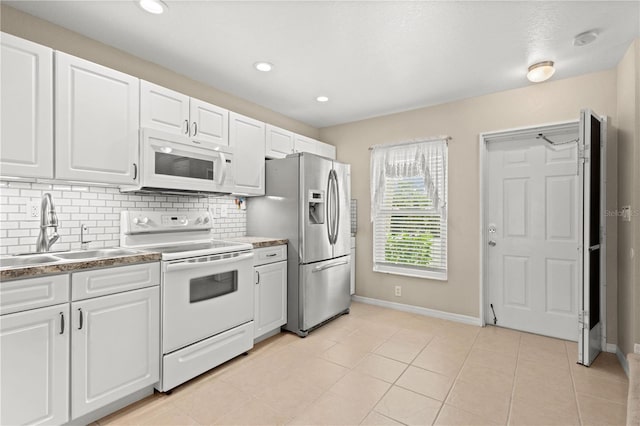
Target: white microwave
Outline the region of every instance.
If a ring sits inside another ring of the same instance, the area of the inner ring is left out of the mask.
[[[213,147],[211,144],[203,145],[199,142],[183,136],[171,134],[151,129],[141,129],[140,154],[139,185],[133,186],[121,187],[122,192],[139,191],[196,193],[230,193],[234,191],[233,160],[233,151],[230,147],[221,145]]]

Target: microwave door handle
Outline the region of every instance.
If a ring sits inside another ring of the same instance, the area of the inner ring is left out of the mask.
[[[169,263],[165,264],[163,268],[164,272],[171,272],[183,270],[188,269],[197,269],[203,267],[216,266],[223,265],[243,260],[249,259],[254,257],[254,252],[246,253],[234,257],[221,259],[217,259],[205,262],[196,262],[182,261],[174,263]]]
[[[221,164],[221,169],[220,176],[217,182],[218,185],[223,185],[224,181],[226,177],[227,167],[226,159],[224,153],[220,152],[218,152]]]

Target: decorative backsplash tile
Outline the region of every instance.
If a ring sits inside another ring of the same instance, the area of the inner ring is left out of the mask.
[[[120,221],[120,211],[146,209],[163,211],[180,209],[193,210],[211,209],[214,214],[214,228],[211,237],[219,239],[237,237],[246,235],[246,210],[240,210],[233,196],[216,196],[200,197],[184,195],[157,195],[137,193],[120,193],[119,188],[85,185],[52,184],[0,181],[0,254],[13,254],[35,252],[36,240],[40,230],[40,218],[27,218],[27,209],[30,204],[36,205],[39,212],[40,200],[44,193],[51,193],[59,221],[58,232],[61,238],[52,247],[51,251],[59,251],[80,249],[80,227],[83,223],[90,229],[85,239],[91,241],[89,248],[113,247],[119,245]],[[220,210],[226,209],[227,217],[220,217]]]

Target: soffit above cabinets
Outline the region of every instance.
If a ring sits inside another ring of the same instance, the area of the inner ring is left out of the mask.
[[[212,86],[316,127],[324,127],[529,85],[525,76],[528,65],[544,60],[554,60],[557,70],[553,80],[612,68],[618,63],[632,40],[640,35],[640,4],[633,1],[482,2],[388,1],[379,2],[167,1],[168,9],[162,16],[145,13],[134,1],[6,1],[10,6],[67,28]],[[596,29],[600,36],[594,43],[579,47],[573,45],[574,35]],[[275,66],[270,73],[258,72],[252,64],[266,60]],[[330,102],[315,102],[318,95],[328,96]]]

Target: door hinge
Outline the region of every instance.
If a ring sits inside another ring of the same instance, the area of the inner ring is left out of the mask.
[[[578,321],[579,329],[581,330],[583,330],[588,327],[586,322],[588,318],[588,312],[586,311],[580,311],[578,314]]]

